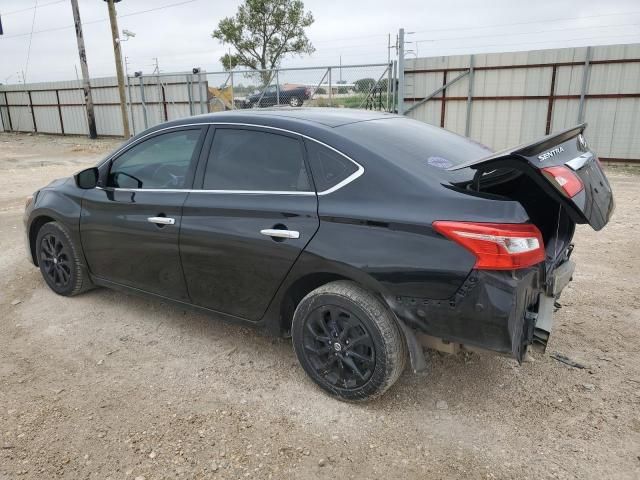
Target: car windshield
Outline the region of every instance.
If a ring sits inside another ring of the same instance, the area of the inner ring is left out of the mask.
[[[491,149],[479,143],[449,131],[410,119],[394,117],[347,124],[339,127],[341,132],[346,134],[349,138],[401,167],[414,170],[418,167],[424,165],[442,171],[469,161],[482,158],[491,154]]]

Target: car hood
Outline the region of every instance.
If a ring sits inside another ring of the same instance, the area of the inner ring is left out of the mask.
[[[62,177],[64,178],[55,179],[53,180],[42,189],[54,189],[59,187],[65,184],[72,179],[70,178],[72,177]]]

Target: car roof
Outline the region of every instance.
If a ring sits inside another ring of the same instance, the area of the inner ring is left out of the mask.
[[[308,124],[314,123],[333,128],[348,124],[386,118],[400,117],[391,113],[355,109],[315,107],[310,108],[298,107],[274,107],[276,108],[236,110],[199,115],[179,120],[171,124],[221,122],[246,122],[259,121],[264,124],[271,120],[288,120],[294,123]]]

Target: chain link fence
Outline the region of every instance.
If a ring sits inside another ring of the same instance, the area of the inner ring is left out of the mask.
[[[206,73],[208,100],[208,112],[229,110],[271,107],[276,106],[357,108],[384,111],[393,111],[395,107],[395,78],[393,64],[369,64],[263,70],[240,70],[225,72]]]
[[[198,72],[138,74],[126,78],[126,104],[131,132],[137,134],[155,125],[168,121],[209,112],[282,106],[299,107],[329,107],[395,111],[397,106],[395,64],[348,65],[264,70],[239,70],[228,72]],[[16,131],[67,134],[87,134],[88,127],[81,81],[53,82],[37,84],[0,86],[0,131]],[[91,84],[98,135],[122,136],[123,130],[117,79],[111,77],[92,79]]]

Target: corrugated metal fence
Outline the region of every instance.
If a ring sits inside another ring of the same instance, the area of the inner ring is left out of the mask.
[[[258,71],[240,70],[229,72],[171,73],[129,77],[126,86],[127,107],[131,132],[136,133],[166,121],[210,111],[292,104],[320,107],[326,106],[391,110],[394,86],[392,64],[351,65],[265,70]],[[0,86],[0,131],[34,132],[60,134],[89,134],[81,81]],[[116,77],[92,79],[91,85],[98,135],[123,135],[123,130]]]
[[[466,135],[497,150],[529,141],[549,133],[570,127],[582,121],[589,122],[586,137],[592,147],[604,159],[640,162],[640,44],[632,44],[519,52],[424,58],[406,61],[404,81],[405,85],[405,111],[410,117]]]
[[[22,85],[0,85],[0,131],[34,132],[60,134],[88,134],[88,125],[81,80],[52,82]],[[139,132],[150,126],[169,120],[206,112],[206,80],[203,74],[183,74],[159,75],[140,77],[130,77],[127,88],[127,104],[132,131]],[[116,77],[91,79],[92,94],[98,135],[122,136],[123,128]]]

